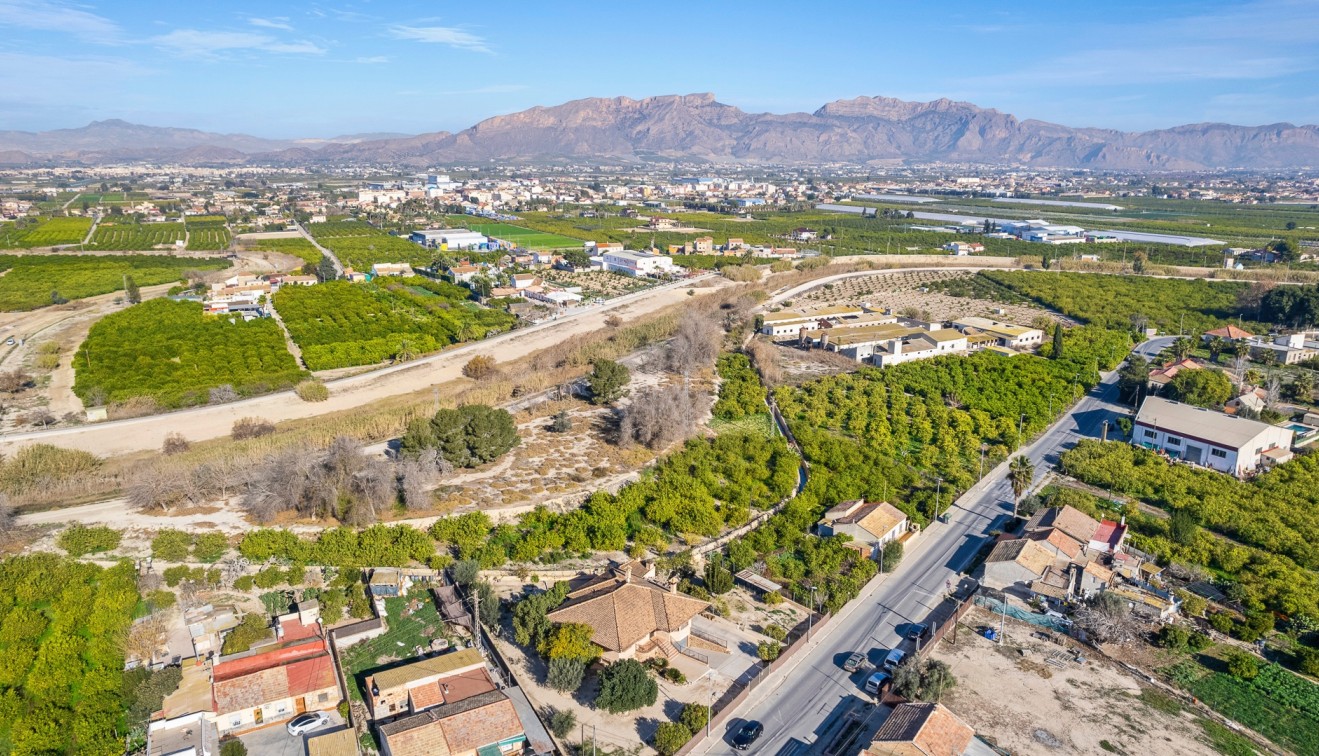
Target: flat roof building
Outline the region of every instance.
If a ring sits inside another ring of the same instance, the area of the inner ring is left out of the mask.
[[[1261,422],[1224,414],[1220,412],[1150,396],[1144,400],[1136,417],[1132,433],[1132,443],[1164,453],[1171,457],[1207,467],[1239,477],[1290,459],[1293,430]]]

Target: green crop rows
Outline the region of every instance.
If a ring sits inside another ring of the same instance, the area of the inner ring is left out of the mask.
[[[513,318],[502,311],[487,309],[465,301],[469,293],[463,288],[419,277],[388,279],[381,284],[354,284],[342,281],[330,282],[310,287],[285,287],[276,294],[275,304],[309,369],[318,370],[373,364],[388,359],[405,359],[431,352],[456,341],[474,340],[511,327]],[[428,295],[422,296],[410,287],[425,289]]]
[[[389,234],[364,223],[349,221],[334,221],[324,223],[308,224],[307,229],[318,242],[333,251],[343,265],[366,273],[375,263],[404,262],[422,266],[429,265],[433,258],[433,252],[403,238]]]
[[[6,224],[0,234],[0,248],[30,248],[81,243],[92,226],[92,219],[79,217],[57,217],[47,219],[32,227],[24,227],[17,224]]]
[[[242,239],[239,244],[246,250],[282,253],[295,256],[306,262],[314,265],[320,261],[322,254],[311,242],[301,237],[292,237],[288,238],[272,238]]]
[[[131,276],[140,287],[180,280],[186,270],[218,270],[227,267],[227,261],[213,258],[185,259],[162,256],[132,255],[120,256],[72,255],[33,255],[25,256],[3,255],[0,259],[0,270],[8,270],[0,279],[0,311],[26,311],[52,304],[52,292],[57,292],[61,298],[72,300],[111,292],[123,288],[124,276]]]
[[[273,319],[261,318],[245,322],[242,318],[206,316],[200,303],[155,299],[110,315],[95,324],[74,358],[76,393],[88,403],[124,401],[137,396],[153,397],[161,406],[176,407],[207,403],[210,389],[228,384],[243,396],[291,387],[305,376],[286,347],[283,334]]]
[[[111,250],[152,250],[161,245],[171,245],[185,238],[185,224],[172,222],[144,224],[120,224],[103,222],[97,227],[88,249]]]

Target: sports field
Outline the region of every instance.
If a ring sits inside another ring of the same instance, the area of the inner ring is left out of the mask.
[[[583,241],[551,233],[543,232],[503,223],[480,223],[468,222],[467,226],[471,230],[493,238],[509,242],[528,249],[546,249],[579,248],[583,246]]]

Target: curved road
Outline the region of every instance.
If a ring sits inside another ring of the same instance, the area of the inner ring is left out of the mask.
[[[994,528],[1000,527],[1012,514],[1012,494],[1005,461],[950,507],[948,523],[933,523],[909,547],[900,568],[874,581],[830,623],[818,632],[794,661],[763,680],[727,722],[718,736],[698,746],[696,752],[732,755],[731,735],[742,720],[757,720],[765,725],[765,733],[755,750],[775,755],[793,739],[812,745],[831,736],[854,696],[866,699],[861,686],[869,671],[848,675],[840,666],[847,656],[855,651],[870,652],[870,660],[876,663],[889,648],[905,647],[899,629],[916,622],[926,622],[932,610],[941,603],[947,584],[957,585],[960,571],[973,559]],[[1117,371],[1107,373],[1101,383],[1023,451],[1035,463],[1037,483],[1062,453],[1084,437],[1098,438],[1104,423],[1130,411],[1117,403]],[[1141,344],[1134,352],[1149,358],[1168,346],[1175,337],[1160,337]],[[858,743],[866,743],[883,719],[874,715]]]

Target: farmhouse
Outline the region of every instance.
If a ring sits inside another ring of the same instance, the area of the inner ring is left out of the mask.
[[[861,756],[962,756],[983,751],[971,750],[975,731],[959,719],[943,705],[935,703],[904,703],[895,707],[878,731],[869,747],[861,751]]]
[[[828,510],[818,524],[817,529],[821,536],[844,534],[852,537],[854,543],[865,545],[868,557],[874,558],[887,542],[900,539],[908,530],[908,516],[887,502],[868,503],[863,499],[844,502]]]
[[[674,273],[680,270],[669,257],[648,252],[636,251],[605,251],[603,255],[603,262],[605,271],[616,272],[635,277],[648,276],[664,273]]]
[[[1164,453],[1171,457],[1207,467],[1240,477],[1290,459],[1293,430],[1151,396],[1144,400],[1136,417],[1132,433],[1132,443]]]
[[[453,756],[491,756],[521,753],[528,739],[512,702],[503,691],[493,690],[488,692],[432,708],[415,715],[399,719],[378,727],[384,756],[430,756],[434,754],[447,754]]]
[[[565,604],[546,616],[553,623],[583,623],[593,628],[592,641],[604,650],[603,658],[609,662],[634,657],[639,653],[668,644],[682,648],[690,635],[692,619],[709,607],[709,603],[678,593],[676,579],[665,589],[640,576],[635,564],[630,562],[570,593]]]
[[[1033,328],[1004,323],[980,317],[966,317],[953,322],[953,327],[965,335],[984,334],[994,338],[998,346],[1016,350],[1029,350],[1038,347],[1043,341],[1044,336],[1043,331]]]
[[[762,333],[773,337],[790,336],[799,336],[804,329],[822,328],[828,325],[837,325],[845,321],[859,318],[867,313],[864,308],[852,306],[832,306],[807,312],[795,310],[785,310],[778,312],[767,313],[762,316]],[[897,322],[895,317],[891,322]]]
[[[412,275],[412,267],[406,263],[377,263],[372,266],[370,276],[372,278],[388,276],[408,276]]]
[[[485,235],[466,229],[432,229],[413,232],[410,236],[410,240],[427,247],[438,248],[444,250],[468,250],[483,249],[488,246],[489,240]]]
[[[365,687],[370,694],[367,701],[373,719],[383,719],[403,713],[414,714],[441,705],[451,703],[494,690],[496,686],[485,667],[485,661],[480,652],[472,647],[420,660],[379,671],[365,678]]]

